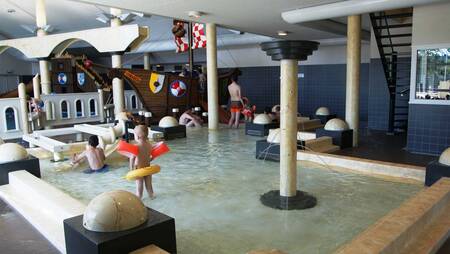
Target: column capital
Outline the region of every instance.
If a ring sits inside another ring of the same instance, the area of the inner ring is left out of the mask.
[[[319,43],[314,41],[294,40],[280,40],[276,41],[272,41],[266,42],[260,44],[262,50],[265,51],[268,56],[271,56],[272,60],[278,61],[284,59],[302,60],[306,60],[309,55],[312,55],[313,51],[318,50]]]

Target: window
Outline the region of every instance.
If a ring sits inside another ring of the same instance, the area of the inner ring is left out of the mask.
[[[16,122],[16,113],[14,109],[10,107],[5,110],[6,128],[6,130],[15,130],[17,129]]]
[[[83,111],[83,104],[81,100],[76,100],[75,102],[76,116],[77,118],[82,117],[84,116]]]
[[[64,119],[68,119],[69,117],[69,107],[67,102],[66,101],[62,101],[61,104],[61,118]]]
[[[90,99],[89,104],[89,108],[90,116],[96,116],[97,114],[96,104],[96,100],[94,99]]]
[[[137,96],[133,95],[131,97],[131,109],[137,109],[137,102],[136,97]]]
[[[417,50],[416,76],[415,93],[415,99],[436,100],[450,100],[450,48],[434,48],[432,49],[421,49]]]

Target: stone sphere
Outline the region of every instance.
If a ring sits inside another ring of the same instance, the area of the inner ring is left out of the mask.
[[[330,114],[330,112],[328,108],[326,107],[319,107],[316,111],[316,115],[325,116],[329,116]]]
[[[269,134],[267,138],[267,142],[271,143],[275,143],[279,144],[280,142],[280,129],[278,128],[276,129],[271,129],[269,130]]]
[[[325,130],[334,131],[339,131],[348,130],[349,128],[348,124],[344,121],[338,118],[335,118],[330,120],[325,124],[324,128]]]
[[[269,115],[265,114],[259,114],[257,115],[256,115],[253,121],[254,124],[270,124],[272,121],[271,117]]]
[[[171,116],[164,116],[159,122],[159,127],[167,128],[170,127],[174,127],[179,125],[177,119]]]
[[[83,217],[83,226],[88,230],[98,232],[115,232],[122,231],[134,228],[146,222],[148,218],[148,213],[147,209],[139,198],[135,195],[127,191],[121,190],[116,190],[103,193],[92,199],[86,208]]]
[[[443,164],[447,166],[450,166],[450,147],[448,148],[447,149],[443,151],[439,158],[439,163]]]
[[[0,145],[0,163],[4,163],[22,160],[27,158],[28,157],[28,153],[25,148],[15,143],[5,143]]]

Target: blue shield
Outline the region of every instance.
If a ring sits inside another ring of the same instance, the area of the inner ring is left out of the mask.
[[[85,82],[85,73],[77,73],[77,79],[78,83],[80,86],[84,86]]]

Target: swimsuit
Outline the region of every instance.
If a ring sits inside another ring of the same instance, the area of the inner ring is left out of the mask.
[[[87,174],[96,173],[104,173],[109,171],[109,166],[105,164],[102,168],[95,170],[90,169],[90,168],[83,171],[83,173]]]
[[[233,113],[236,113],[241,111],[243,107],[242,103],[240,102],[242,101],[231,101],[230,107],[230,111]]]

